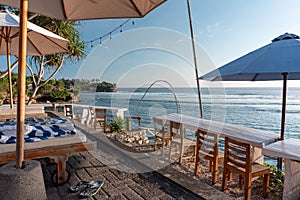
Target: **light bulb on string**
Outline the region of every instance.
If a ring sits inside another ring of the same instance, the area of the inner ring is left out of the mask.
[[[111,31],[110,34],[110,41],[112,41]]]
[[[122,24],[120,27],[120,32],[122,33],[123,32],[122,28]]]
[[[135,25],[135,23],[136,22],[132,21],[132,25]]]
[[[93,48],[93,42],[91,42],[91,48]]]
[[[102,37],[100,37],[100,42],[99,43],[102,48]]]

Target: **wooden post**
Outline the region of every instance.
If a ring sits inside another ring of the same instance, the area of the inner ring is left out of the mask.
[[[18,91],[17,114],[17,130],[16,153],[16,160],[17,168],[22,168],[24,159],[24,131],[25,109],[25,91],[26,85],[25,87],[26,71],[26,61],[27,39],[27,29],[28,7],[28,0],[20,0],[20,23],[19,30],[20,28],[19,50],[19,55],[18,78]]]
[[[202,105],[201,95],[200,90],[200,86],[198,72],[197,59],[196,54],[195,43],[193,29],[192,23],[191,12],[189,0],[187,0],[187,4],[188,12],[189,17],[190,31],[192,42],[193,53],[194,61],[195,72],[197,87],[198,98],[199,102],[200,116],[202,118],[204,117]]]
[[[13,95],[12,86],[11,69],[10,57],[11,51],[11,46],[10,31],[11,29],[7,27],[6,28],[6,41],[7,55],[7,59],[8,75],[9,90],[10,100],[10,108],[13,109]]]
[[[280,139],[282,140],[284,139],[285,125],[286,108],[286,99],[287,91],[286,93],[287,89],[287,79],[288,73],[282,73],[283,79],[283,87],[282,104],[282,110],[281,127],[281,132]]]
[[[286,99],[287,91],[287,79],[288,73],[282,73],[283,81],[283,87],[282,104],[282,110],[281,125],[281,129],[280,140],[284,140],[285,125],[286,107]],[[283,161],[282,158],[278,157],[277,162],[277,166],[280,177],[282,174],[282,165]]]

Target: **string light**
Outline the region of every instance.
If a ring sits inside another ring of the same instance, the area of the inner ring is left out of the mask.
[[[101,47],[102,45],[102,37],[100,37],[100,42],[99,43]]]
[[[94,47],[93,42],[100,40],[99,41],[99,45],[102,46],[102,43],[103,39],[109,37],[110,41],[112,40],[112,34],[116,32],[117,31],[119,31],[121,34],[123,31],[123,26],[127,24],[131,19],[127,19],[127,20],[115,28],[105,34],[101,35],[101,36],[91,40],[83,42],[86,44],[89,44],[89,42],[92,49]],[[133,20],[132,23],[133,26],[135,24]]]

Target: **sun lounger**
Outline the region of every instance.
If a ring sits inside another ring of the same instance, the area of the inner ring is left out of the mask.
[[[43,117],[47,117],[47,115],[44,110],[44,108],[42,105],[38,105],[34,104],[25,107],[25,116],[26,118],[31,117],[38,117],[42,118]],[[16,105],[12,110],[8,105],[4,105],[0,106],[0,121],[4,121],[8,119],[15,118],[16,118],[17,114],[17,109]]]
[[[96,150],[96,142],[89,141],[84,134],[78,131],[76,134],[67,134],[62,137],[52,137],[54,138],[36,142],[25,142],[25,150],[24,154],[25,160],[41,158],[47,157],[54,160],[57,165],[57,169],[52,175],[52,180],[55,185],[60,185],[65,183],[69,179],[70,175],[66,168],[66,162],[69,156],[73,154],[90,150]],[[15,143],[11,144],[0,144],[0,164],[16,161],[16,147]]]

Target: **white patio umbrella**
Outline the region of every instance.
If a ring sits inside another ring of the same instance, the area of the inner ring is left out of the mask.
[[[18,81],[19,85],[18,92],[18,108],[17,121],[18,123],[17,128],[18,136],[17,134],[16,157],[17,167],[22,168],[24,157],[24,143],[23,139],[24,135],[25,101],[25,81],[26,73],[25,75],[26,61],[26,36],[27,32],[25,31],[27,27],[28,9],[32,12],[58,19],[71,20],[96,19],[113,18],[143,17],[152,10],[166,1],[167,0],[50,0],[30,0],[30,5],[28,0],[0,0],[0,4],[20,8],[20,18],[21,16],[20,33],[21,39],[19,45],[19,62]]]
[[[34,24],[29,22],[28,25],[27,44],[28,48],[27,51],[27,55],[41,55],[50,54],[68,51],[67,46],[69,41],[49,31]],[[18,55],[19,33],[19,17],[13,14],[3,10],[0,14],[0,55],[7,55],[7,61],[8,73],[10,96],[10,107],[13,108],[13,98],[12,91],[10,59],[10,55]]]
[[[299,36],[292,34],[286,33],[274,39],[273,39],[271,43],[247,54],[221,67],[206,74],[198,79],[202,79],[212,81],[256,81],[279,80],[283,80],[282,114],[280,139],[284,139],[286,104],[286,98],[287,80],[300,80],[300,43]]]

